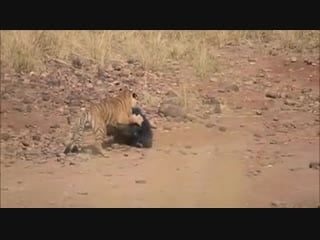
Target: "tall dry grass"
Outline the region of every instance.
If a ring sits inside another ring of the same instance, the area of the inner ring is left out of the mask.
[[[319,48],[319,31],[204,31],[115,31],[108,30],[104,31],[1,31],[1,67],[6,66],[11,67],[19,72],[37,71],[45,68],[45,60],[52,57],[67,61],[71,60],[72,56],[79,56],[90,59],[103,66],[110,60],[125,60],[130,58],[134,58],[138,60],[148,69],[156,69],[162,67],[170,60],[179,61],[183,61],[191,63],[195,70],[201,77],[205,77],[208,72],[216,71],[218,67],[210,50],[216,47],[218,48],[227,45],[238,45],[270,43],[279,48],[288,49],[295,49],[299,51],[303,51],[317,47]]]

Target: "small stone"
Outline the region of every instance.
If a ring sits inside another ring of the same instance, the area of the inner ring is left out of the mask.
[[[136,77],[143,77],[145,75],[144,71],[138,71],[135,73]]]
[[[191,149],[193,147],[189,145],[186,145],[185,148],[187,149]]]
[[[122,68],[120,64],[115,63],[113,64],[112,65],[113,69],[117,71],[120,71]]]
[[[9,140],[11,136],[7,133],[2,133],[1,136],[1,140],[8,141]]]
[[[40,141],[40,139],[41,139],[39,135],[35,135],[31,138],[35,141]]]
[[[93,84],[92,83],[88,83],[87,82],[86,87],[90,89],[91,88],[93,88]]]
[[[169,126],[163,126],[163,130],[167,131],[171,131],[173,129]]]
[[[211,128],[216,126],[216,124],[212,123],[208,123],[205,125],[207,128]]]
[[[178,95],[175,91],[171,90],[170,90],[165,94],[166,96],[171,98],[172,97],[178,97]]]
[[[261,138],[262,136],[260,134],[256,133],[255,132],[254,137]]]
[[[58,124],[53,124],[55,125],[51,125],[50,128],[57,129],[55,128],[60,128],[60,125]]]
[[[33,103],[33,100],[30,98],[24,98],[23,101],[24,104],[29,104]]]
[[[98,80],[97,83],[98,86],[102,85],[104,83],[100,80]]]
[[[226,131],[226,127],[222,126],[220,126],[219,129],[220,131],[225,132]]]
[[[31,145],[27,142],[23,140],[22,142],[21,140],[22,145],[26,147],[30,146]]]
[[[291,57],[290,60],[292,63],[296,62],[297,60],[297,58],[295,57]]]
[[[285,207],[285,203],[280,201],[273,201],[272,203],[271,201],[271,206],[274,207]]]
[[[284,99],[289,97],[289,95],[287,93],[283,92],[280,94],[280,97]]]
[[[277,93],[268,91],[269,92],[266,92],[265,96],[271,98],[277,98],[278,96],[278,94]]]
[[[136,62],[135,59],[131,58],[127,60],[127,63],[130,64],[134,64]]]
[[[307,59],[305,59],[304,62],[308,65],[312,65],[313,62],[311,60]]]
[[[290,99],[285,99],[284,102],[285,105],[292,106],[296,105],[296,102]]]
[[[258,110],[256,111],[256,115],[262,115],[262,111]]]
[[[49,101],[50,98],[48,94],[46,94],[42,96],[42,100],[45,101]]]
[[[146,180],[135,180],[135,183],[140,184],[146,184]]]
[[[78,192],[79,195],[88,195],[88,193],[86,192]]]
[[[226,87],[226,90],[229,91],[233,91],[238,92],[239,91],[239,87],[237,85],[233,84],[231,85]]]
[[[272,140],[271,139],[270,144],[277,144],[278,142],[276,140]]]
[[[77,68],[81,68],[82,64],[82,63],[80,59],[81,58],[76,57],[78,58],[74,58],[72,61],[72,63],[73,67]]]
[[[320,165],[320,162],[310,162],[309,164],[309,168],[314,169],[319,169]]]
[[[26,109],[27,112],[31,112],[32,110],[32,108],[29,104],[26,108]]]

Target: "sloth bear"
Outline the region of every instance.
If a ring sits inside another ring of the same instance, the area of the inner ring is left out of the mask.
[[[150,123],[144,114],[143,114],[141,109],[137,107],[133,107],[135,108],[132,108],[132,113],[136,115],[140,115],[139,114],[143,117],[144,121],[143,121],[141,126],[138,125],[134,123],[135,124],[126,125],[122,125],[118,127],[108,127],[107,131],[108,135],[112,135],[113,137],[113,141],[118,143],[141,148],[152,148],[153,136],[152,128]]]

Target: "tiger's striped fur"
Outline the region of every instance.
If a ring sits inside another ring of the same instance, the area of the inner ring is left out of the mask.
[[[79,118],[73,131],[70,143],[67,146],[64,152],[67,153],[73,150],[74,147],[79,145],[83,133],[86,128],[91,128],[92,131],[95,137],[95,144],[97,148],[101,155],[106,156],[106,153],[102,146],[105,136],[107,136],[107,126],[111,126],[116,127],[120,125],[127,125],[135,123],[141,126],[144,118],[140,115],[136,115],[132,113],[132,108],[137,105],[137,94],[127,88],[121,89],[119,93],[116,97],[107,97],[97,104],[93,104],[88,110],[84,112],[82,116]]]

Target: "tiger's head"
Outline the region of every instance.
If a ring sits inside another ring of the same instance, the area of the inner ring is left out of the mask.
[[[131,107],[132,108],[136,107],[138,103],[138,97],[136,93],[132,90],[131,90],[127,87],[123,87],[119,89],[119,97],[121,97],[125,99],[130,101]]]

